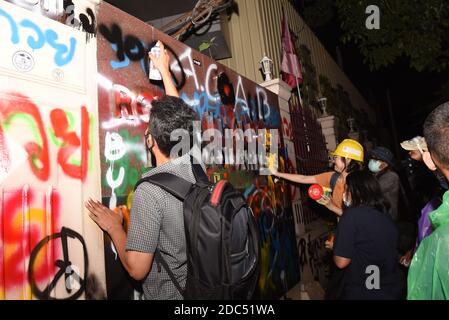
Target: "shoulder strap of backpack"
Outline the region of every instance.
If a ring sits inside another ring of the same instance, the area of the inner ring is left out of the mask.
[[[193,184],[184,179],[172,174],[168,173],[160,173],[142,179],[138,181],[134,189],[135,191],[139,185],[146,182],[156,185],[163,189],[182,201],[184,201],[191,188]]]
[[[154,257],[157,264],[160,264],[166,271],[170,278],[170,279],[176,288],[183,297],[184,297],[184,291],[181,287],[179,283],[176,279],[175,276],[168,265],[168,264],[162,256],[162,255],[158,249],[155,253]]]
[[[341,174],[337,172],[334,172],[331,177],[330,183],[330,187],[332,190],[333,191],[335,187],[339,177],[340,177]]]
[[[198,182],[208,183],[209,181],[209,180],[201,165],[194,162],[194,157],[190,155],[190,159],[192,167],[192,172],[194,176],[196,181]]]

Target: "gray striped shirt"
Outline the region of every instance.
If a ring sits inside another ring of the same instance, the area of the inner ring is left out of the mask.
[[[143,183],[136,189],[133,199],[131,210],[130,224],[127,236],[126,250],[148,253],[154,253],[159,250],[180,284],[184,289],[186,280],[187,270],[186,244],[183,215],[183,203],[179,200],[161,188],[149,183]],[[165,269],[161,267],[159,273],[155,260],[149,274],[143,283],[144,296],[146,300],[176,300],[183,298],[175,287]],[[142,176],[147,177],[159,173],[168,172],[183,178],[190,182],[195,183],[194,177],[189,159],[191,155],[187,154],[179,158],[157,167]]]

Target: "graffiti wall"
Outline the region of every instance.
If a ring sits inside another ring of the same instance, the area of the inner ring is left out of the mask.
[[[268,137],[261,146],[267,153],[274,140],[269,129],[278,129],[280,136],[280,170],[289,170],[289,154],[281,136],[290,136],[289,125],[283,131],[277,96],[207,57],[104,2],[82,0],[66,1],[16,1],[0,1],[0,39],[3,43],[0,58],[0,299],[69,299],[88,298],[137,299],[141,297],[139,284],[131,280],[122,267],[113,244],[87,216],[83,203],[90,198],[99,199],[112,210],[123,204],[129,209],[124,221],[129,222],[129,210],[135,184],[144,171],[151,170],[151,160],[145,149],[143,134],[147,125],[152,101],[165,95],[163,85],[149,81],[147,53],[157,40],[164,41],[171,57],[171,72],[183,100],[195,111],[202,130],[214,128],[225,134],[226,129],[262,132]],[[258,166],[246,158],[241,165],[208,165],[208,177],[215,182],[226,178],[245,195],[257,218],[261,235],[262,267],[257,296],[262,299],[278,298],[299,281],[299,265],[290,195],[287,185],[269,176],[259,175]],[[246,137],[244,146],[248,145],[254,137]]]
[[[105,292],[101,287],[105,277],[101,234],[85,214],[83,203],[90,197],[100,198],[100,186],[98,164],[99,154],[96,123],[98,119],[97,90],[91,75],[96,73],[96,41],[87,41],[85,30],[79,30],[40,15],[28,8],[0,1],[0,40],[2,47],[0,56],[0,299],[68,299],[85,298],[89,290],[94,289],[104,296]],[[96,287],[88,286],[94,282]]]
[[[162,86],[149,81],[147,53],[158,39],[164,42],[171,57],[171,71],[182,98],[196,113],[203,129],[214,128],[222,131],[226,129],[259,130],[282,128],[277,96],[220,64],[106,3],[101,3],[98,19],[98,33],[99,107],[101,158],[102,201],[112,209],[119,204],[129,204],[134,186],[140,175],[151,167],[143,143],[145,130],[152,101],[164,95]],[[257,217],[261,234],[262,258],[262,272],[259,283],[258,298],[276,298],[299,281],[299,270],[291,206],[285,184],[266,176],[260,176],[257,167],[243,164],[239,166],[213,165],[208,167],[209,178],[216,182],[222,179],[227,179],[243,192]],[[116,271],[120,268],[111,264],[107,264],[108,291],[109,297],[119,295],[111,289],[118,287],[115,277],[123,279]],[[117,258],[110,243],[107,239],[105,245],[106,256]],[[285,153],[281,140],[282,154],[281,166],[284,166]],[[130,296],[134,285],[129,283]]]

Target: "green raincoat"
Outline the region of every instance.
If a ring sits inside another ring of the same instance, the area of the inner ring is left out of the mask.
[[[407,299],[412,300],[449,300],[449,190],[443,195],[443,204],[437,209],[428,215],[434,229],[431,235],[423,239],[414,256],[411,263],[408,275],[408,294]]]

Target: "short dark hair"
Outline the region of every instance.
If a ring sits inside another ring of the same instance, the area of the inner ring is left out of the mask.
[[[181,140],[175,141],[171,141],[170,138],[173,131],[177,129],[183,129],[188,131],[190,136],[190,147],[192,142],[193,121],[195,120],[195,113],[190,107],[179,98],[170,96],[167,96],[159,100],[153,101],[148,126],[148,132],[153,137],[162,153],[169,158],[172,148]]]
[[[424,134],[428,149],[431,153],[445,168],[449,168],[449,101],[437,107],[425,120],[424,127]]]
[[[354,171],[346,176],[346,182],[347,190],[351,195],[351,207],[356,207],[362,204],[376,209],[381,212],[387,213],[390,207],[389,203],[387,201],[384,197],[381,190],[380,186],[376,178],[371,174],[365,171]]]

